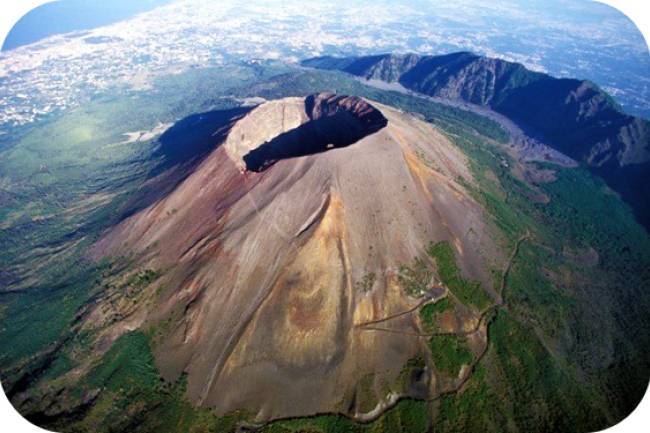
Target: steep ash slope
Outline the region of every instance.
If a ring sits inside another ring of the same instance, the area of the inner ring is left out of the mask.
[[[404,337],[400,332],[419,332],[417,315],[405,315],[390,323],[396,333],[361,332],[355,325],[395,314],[416,306],[422,293],[407,295],[398,280],[398,266],[422,255],[430,241],[449,241],[465,274],[492,290],[488,269],[503,260],[491,243],[481,210],[462,185],[473,183],[465,156],[432,126],[396,110],[355,97],[319,94],[265,102],[234,123],[222,144],[216,147],[174,191],[107,232],[92,250],[95,257],[132,254],[140,267],[164,270],[163,275],[151,289],[150,300],[104,334],[108,342],[129,329],[144,326],[156,331],[156,363],[164,377],[172,381],[187,372],[189,399],[223,413],[245,407],[263,420],[328,412],[340,412],[363,417],[358,395],[361,378],[372,377],[378,408],[390,403],[394,392],[413,393],[408,387],[387,393],[382,384],[396,383],[406,362],[422,353],[424,340]],[[435,396],[455,383],[436,379],[434,372],[428,372],[425,392]],[[475,325],[477,311],[470,307],[458,307],[468,319],[451,326],[453,330]],[[477,352],[486,346],[486,330],[481,327],[468,343]],[[88,316],[89,324],[105,321],[99,307]]]

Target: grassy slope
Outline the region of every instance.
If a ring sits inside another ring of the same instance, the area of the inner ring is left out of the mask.
[[[480,282],[468,280],[463,277],[457,264],[453,250],[447,242],[440,242],[436,244],[431,244],[427,250],[427,254],[436,261],[437,268],[437,272],[442,281],[445,285],[463,304],[473,306],[481,311],[489,306],[491,301],[484,290],[480,286]]]
[[[509,312],[500,312],[490,327],[490,348],[462,394],[448,396],[433,405],[406,399],[375,422],[363,426],[336,415],[282,421],[265,426],[264,432],[332,432],[427,431],[433,422],[436,431],[572,431],[596,429],[612,423],[628,412],[648,379],[648,358],[634,347],[645,347],[648,331],[640,325],[647,323],[648,301],[641,288],[647,287],[650,244],[646,233],[634,222],[628,209],[584,170],[559,170],[557,181],[541,187],[551,198],[549,205],[532,204],[525,196],[526,187],[501,165],[502,155],[475,131],[493,139],[506,140],[499,128],[480,118],[400,94],[369,88],[340,74],[306,72],[295,76],[279,76],[265,86],[242,88],[235,93],[276,97],[326,90],[362,95],[410,111],[419,112],[445,130],[470,157],[481,188],[473,192],[492,216],[499,242],[507,249],[524,230],[532,229],[537,242],[522,248],[523,259],[515,262],[508,280]],[[245,414],[217,417],[206,411],[192,408],[184,398],[184,383],[162,384],[154,368],[147,336],[137,332],[123,336],[83,381],[85,389],[106,388],[94,405],[78,419],[49,420],[44,423],[69,431],[232,431]],[[14,368],[64,334],[76,310],[91,294],[98,271],[91,268],[86,275],[81,269],[77,278],[56,286],[46,277],[38,290],[19,295],[2,295],[0,335],[3,379]],[[13,226],[0,234],[1,245],[11,245],[16,254],[2,256],[3,263],[26,253],[18,240],[28,235],[27,246],[54,241],[71,229],[56,219],[48,225]],[[167,114],[172,117],[214,106],[219,90],[195,89],[196,77],[181,77],[191,97],[173,101]],[[595,247],[600,256],[600,265],[587,271],[561,254],[567,248]],[[468,303],[483,304],[472,292],[462,295],[466,283],[453,268],[451,258],[440,245],[434,255],[448,271],[448,277]],[[42,374],[47,378],[56,377],[74,364],[68,351],[64,351]],[[580,354],[615,342],[621,354],[601,353],[608,362],[598,363]],[[28,206],[38,195],[28,188],[13,209],[27,214],[41,205]],[[434,348],[439,354],[452,353],[451,359],[464,357],[455,342],[447,342],[448,347]],[[9,159],[15,172],[21,159],[31,160],[25,144]],[[61,169],[57,182],[80,179]],[[120,112],[107,101],[98,103],[98,109]],[[74,198],[73,186],[53,182]],[[606,299],[606,307],[590,304],[590,299]],[[84,152],[92,141],[80,142],[77,151]],[[52,203],[51,194],[37,198],[43,203]],[[115,201],[96,212],[115,209]],[[126,130],[146,129],[130,124]],[[87,232],[97,233],[99,223]],[[604,313],[588,313],[594,308]],[[486,176],[487,169],[497,177]],[[51,236],[53,227],[60,231]]]

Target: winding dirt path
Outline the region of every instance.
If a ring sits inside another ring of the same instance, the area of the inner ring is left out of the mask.
[[[430,302],[435,301],[426,295],[413,307],[407,310],[399,312],[395,314],[381,318],[362,322],[355,325],[356,328],[362,328],[367,329],[371,325],[384,322],[395,319],[399,317],[407,315],[412,313],[420,309],[421,307]],[[446,292],[444,295],[434,300],[439,301],[447,297]],[[447,289],[443,287],[438,287],[438,288],[446,291]]]

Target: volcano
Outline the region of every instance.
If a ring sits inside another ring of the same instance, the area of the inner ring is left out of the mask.
[[[465,155],[433,126],[404,112],[357,97],[325,93],[268,101],[233,119],[212,149],[172,191],[105,232],[91,250],[95,258],[127,255],[142,269],[160,269],[162,274],[146,295],[147,301],[133,308],[104,335],[105,346],[126,331],[142,327],[154,334],[156,364],[163,377],[171,382],[187,374],[187,395],[193,403],[224,413],[244,408],[264,420],[331,412],[345,413],[361,419],[370,419],[402,395],[438,394],[461,376],[445,382],[426,366],[406,381],[400,375],[407,363],[422,354],[427,341],[409,336],[422,328],[417,314],[404,314],[440,292],[407,293],[399,279],[399,266],[421,256],[431,242],[447,241],[452,247],[464,275],[481,283],[488,296],[494,297],[487,268],[500,259],[487,233],[482,210],[467,190],[474,184]],[[457,309],[466,320],[450,321],[449,330],[461,329],[477,323],[471,306]],[[362,325],[394,315],[389,333],[364,329]],[[486,343],[484,328],[468,341],[476,352]],[[99,307],[87,318],[90,322],[105,320]],[[372,404],[364,409],[361,396],[370,393]]]

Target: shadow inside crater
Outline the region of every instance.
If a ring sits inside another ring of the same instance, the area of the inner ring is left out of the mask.
[[[326,116],[313,119],[296,128],[281,134],[251,151],[243,157],[247,170],[257,172],[263,171],[279,160],[320,153],[331,149],[349,146],[365,137],[378,131],[387,125],[387,120],[378,110],[373,109],[361,115],[348,110],[341,110]]]

